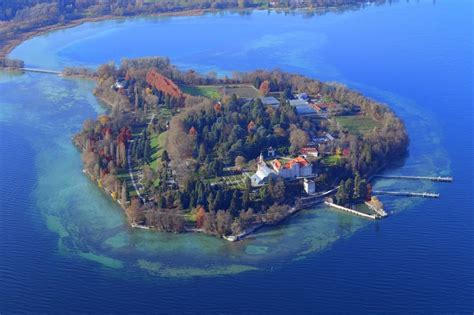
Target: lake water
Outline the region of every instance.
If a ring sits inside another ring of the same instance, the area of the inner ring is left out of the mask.
[[[234,244],[201,235],[178,235],[129,230],[122,212],[82,174],[80,156],[71,143],[71,136],[80,129],[83,121],[105,111],[91,93],[93,82],[39,74],[0,73],[0,313],[21,312],[274,312],[297,313],[315,311],[358,312],[473,312],[474,306],[473,130],[473,4],[467,0],[406,2],[314,16],[305,13],[289,14],[261,11],[248,14],[222,13],[195,17],[145,18],[90,23],[27,40],[10,55],[25,60],[27,65],[51,69],[74,65],[93,66],[127,57],[164,55],[183,69],[192,68],[202,72],[215,71],[223,75],[237,71],[278,68],[329,81],[339,81],[391,106],[405,120],[411,139],[410,154],[403,166],[389,170],[386,174],[431,175],[452,175],[456,180],[451,184],[384,180],[376,183],[377,187],[440,192],[439,200],[381,198],[392,215],[383,221],[371,222],[321,207],[301,212],[279,227],[263,230],[248,240]]]

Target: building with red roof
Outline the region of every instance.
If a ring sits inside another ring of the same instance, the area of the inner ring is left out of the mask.
[[[307,160],[302,157],[297,157],[283,164],[280,160],[276,159],[271,162],[271,164],[276,174],[284,178],[288,178],[303,177],[312,175],[312,166]]]

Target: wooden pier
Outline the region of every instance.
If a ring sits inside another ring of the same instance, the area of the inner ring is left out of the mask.
[[[449,177],[433,176],[435,177],[429,176],[405,176],[399,175],[401,176],[393,175],[375,175],[372,177],[376,178],[395,179],[417,180],[427,180],[435,182],[451,182],[453,181],[453,177]]]
[[[441,196],[437,193],[425,192],[414,192],[394,191],[377,191],[375,190],[371,192],[375,195],[389,195],[398,196],[415,197],[434,198],[438,198]]]

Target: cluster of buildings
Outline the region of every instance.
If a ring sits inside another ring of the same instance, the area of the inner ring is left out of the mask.
[[[252,186],[260,186],[268,183],[270,178],[299,179],[303,179],[303,183],[304,191],[309,194],[315,193],[315,182],[311,179],[318,175],[313,172],[312,164],[308,160],[319,156],[318,145],[331,142],[336,139],[328,133],[324,135],[312,138],[307,147],[302,148],[298,157],[287,160],[278,159],[275,150],[270,147],[267,151],[266,157],[270,159],[268,165],[265,161],[262,154],[258,160],[256,173],[251,178]],[[325,101],[319,94],[312,99],[307,93],[300,93],[295,95],[294,99],[288,100],[288,104],[295,108],[297,115],[306,116],[311,116],[321,118],[327,118],[328,111],[336,108],[340,104]],[[276,108],[280,106],[280,100],[272,96],[268,96],[260,98],[264,105]]]
[[[321,118],[327,118],[327,114],[329,110],[333,109],[337,109],[340,105],[335,102],[327,102],[323,100],[319,94],[315,99],[311,99],[307,93],[300,93],[295,95],[295,99],[288,100],[288,104],[295,108],[297,115],[306,116],[317,116]],[[272,96],[268,96],[261,98],[262,103],[267,106],[278,107],[280,103],[278,99]]]

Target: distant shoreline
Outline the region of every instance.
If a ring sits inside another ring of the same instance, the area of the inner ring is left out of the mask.
[[[175,16],[198,16],[206,13],[217,12],[220,10],[208,10],[200,9],[198,10],[192,10],[173,12],[168,12],[142,15],[122,16],[107,15],[99,17],[84,18],[77,20],[70,21],[66,24],[56,24],[47,26],[31,31],[19,34],[18,33],[18,38],[13,39],[1,44],[0,49],[0,57],[9,55],[13,50],[24,42],[34,37],[39,36],[58,30],[66,29],[78,26],[90,22],[97,22],[111,20],[121,20],[136,17],[144,17],[149,16],[153,17],[168,16],[172,17]]]
[[[282,7],[264,8],[246,8],[242,9],[236,8],[212,9],[195,9],[180,11],[174,11],[155,13],[149,13],[123,16],[111,15],[107,15],[96,17],[89,17],[76,20],[67,21],[67,24],[57,24],[41,27],[37,29],[19,34],[17,34],[17,38],[0,42],[0,57],[6,57],[17,47],[24,42],[32,38],[46,34],[55,31],[75,27],[90,22],[97,22],[111,20],[121,20],[140,17],[168,17],[191,16],[200,16],[208,13],[229,12],[242,12],[261,11],[288,12],[305,11],[317,13],[318,12],[332,12],[333,10],[348,9],[354,6],[345,4],[336,6],[320,8],[303,7],[295,8]]]

